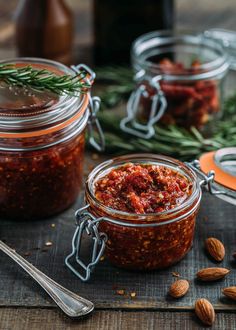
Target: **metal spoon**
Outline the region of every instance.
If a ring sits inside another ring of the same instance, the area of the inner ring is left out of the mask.
[[[56,303],[64,312],[66,314],[71,317],[76,317],[83,316],[93,311],[94,307],[94,304],[88,300],[79,296],[63,287],[54,281],[36,268],[17,253],[0,240],[0,249],[5,253],[24,269],[29,275],[37,281],[40,285],[51,297]]]

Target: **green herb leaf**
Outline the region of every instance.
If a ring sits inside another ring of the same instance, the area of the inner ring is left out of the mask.
[[[59,76],[52,72],[44,69],[40,69],[40,70],[29,65],[21,67],[17,67],[12,64],[0,64],[0,82],[3,82],[8,85],[13,86],[26,87],[41,91],[47,90],[60,95],[68,94],[69,95],[78,96],[79,93],[83,93],[87,91],[91,86],[85,79],[86,73],[82,71],[75,76],[67,75],[63,75]]]

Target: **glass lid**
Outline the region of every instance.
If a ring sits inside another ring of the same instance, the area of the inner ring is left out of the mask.
[[[228,147],[230,148],[225,148],[203,154],[199,159],[200,168],[202,172],[206,174],[212,171],[216,172],[215,173],[215,178],[212,184],[212,190],[219,193],[215,193],[216,196],[232,204],[236,205],[236,147]]]
[[[219,41],[222,45],[228,56],[230,64],[230,68],[233,70],[236,70],[236,32],[230,30],[217,28],[213,28],[204,32],[204,36],[209,37]]]

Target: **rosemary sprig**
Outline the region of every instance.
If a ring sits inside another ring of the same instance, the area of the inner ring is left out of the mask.
[[[67,75],[63,75],[59,76],[45,69],[39,69],[35,68],[30,65],[25,66],[21,67],[17,67],[12,64],[0,64],[0,82],[3,82],[8,85],[13,86],[26,87],[40,91],[47,90],[60,95],[65,94],[74,95],[78,95],[78,92],[85,93],[91,86],[88,82],[84,80],[86,73],[82,71],[75,76]]]
[[[115,113],[112,109],[108,109],[122,101],[124,101],[133,89],[132,74],[130,69],[115,67],[108,67],[99,70],[99,79],[109,81],[109,86],[101,94],[103,109],[99,114],[99,118],[102,126],[105,132],[106,146],[106,152],[111,153],[146,152],[162,153],[168,155],[184,160],[190,160],[197,157],[204,152],[210,151],[225,147],[236,146],[236,94],[228,98],[225,103],[223,109],[223,117],[214,123],[213,132],[211,136],[206,138],[194,126],[189,131],[176,125],[166,126],[156,125],[155,129],[156,133],[154,137],[149,140],[140,139],[124,133],[120,130],[119,124],[120,120],[124,115]]]

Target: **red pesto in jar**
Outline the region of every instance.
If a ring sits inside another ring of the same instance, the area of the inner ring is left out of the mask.
[[[140,214],[151,213],[155,213],[169,210],[174,208],[184,202],[191,193],[191,185],[185,177],[179,173],[167,167],[154,165],[137,165],[130,163],[110,172],[96,183],[95,191],[95,195],[97,199],[107,206],[121,211]]]
[[[128,163],[111,170],[99,178],[96,182],[94,188],[94,194],[97,200],[114,211],[106,211],[102,208],[91,206],[91,212],[96,216],[103,216],[118,219],[124,223],[130,221],[138,225],[134,227],[118,225],[103,220],[99,225],[99,229],[107,234],[108,238],[106,245],[106,255],[111,262],[117,266],[134,270],[148,270],[165,268],[175,263],[185,256],[191,247],[193,239],[196,215],[199,207],[194,208],[197,202],[195,199],[187,208],[179,211],[178,216],[184,215],[186,212],[186,217],[168,224],[164,224],[159,226],[152,226],[152,223],[159,223],[174,219],[177,213],[163,216],[164,213],[178,208],[192,196],[192,183],[189,178],[176,170],[166,166],[149,164],[138,164]],[[137,227],[141,223],[149,223],[151,227]],[[125,212],[119,215],[114,210]],[[128,214],[132,215],[131,219]]]
[[[176,124],[188,128],[192,125],[200,129],[206,123],[208,122],[211,116],[219,112],[220,106],[219,86],[217,81],[210,80],[188,81],[180,82],[182,81],[176,81],[172,82],[163,80],[159,82],[167,101],[167,108],[163,116],[160,121],[165,124]],[[200,61],[196,60],[192,62],[190,68],[186,68],[181,62],[174,62],[166,58],[157,63],[160,65],[160,73],[175,75],[180,75],[185,73],[192,74],[197,74],[201,72],[200,69],[201,64]],[[142,97],[143,108],[144,106],[143,112],[145,119],[147,116],[146,110],[150,108],[151,98],[155,93],[149,85],[147,86],[149,95],[147,98]],[[156,60],[151,58],[149,59],[154,62]]]
[[[4,138],[0,137],[0,218],[23,219],[31,219],[44,218],[60,212],[68,207],[75,201],[80,189],[82,178],[84,147],[84,129],[80,134],[75,135],[66,141],[57,143],[58,139],[58,131],[39,136],[35,136],[33,130],[31,136],[22,138]],[[49,111],[51,107],[60,101],[60,97],[50,92],[39,92],[26,88],[13,87],[6,86],[0,89],[0,115],[3,117],[29,118],[41,113]],[[58,74],[63,73],[50,66],[39,65],[30,64],[40,69],[43,68],[49,69]],[[7,148],[9,144],[14,148],[22,148],[23,151],[1,150],[2,145]],[[47,146],[39,150],[33,150],[42,145]],[[48,144],[56,142],[54,146],[47,147]],[[32,145],[32,150],[26,149]]]

